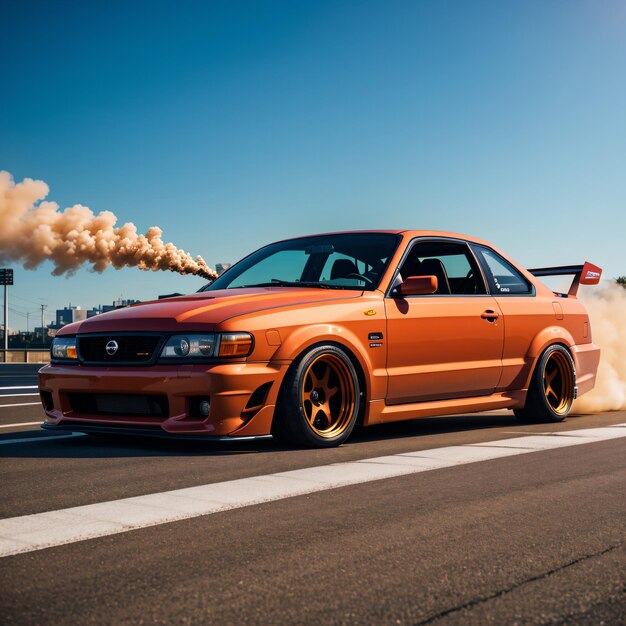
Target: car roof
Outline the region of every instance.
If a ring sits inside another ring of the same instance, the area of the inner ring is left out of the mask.
[[[291,237],[284,240],[299,239],[309,237],[331,235],[370,233],[392,234],[401,235],[409,238],[420,237],[439,237],[459,239],[475,243],[491,246],[493,245],[488,242],[473,236],[448,231],[428,230],[392,229],[365,229],[361,230],[338,231],[319,233],[313,233],[296,237]]]

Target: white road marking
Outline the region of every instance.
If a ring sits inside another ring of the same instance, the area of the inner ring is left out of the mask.
[[[626,428],[607,427],[514,438],[466,445],[445,447],[320,466],[169,491],[0,520],[0,557],[23,553],[214,513],[331,489],[459,465],[556,448],[626,437]],[[28,442],[44,439],[59,439],[81,435],[77,433],[69,436],[23,439]]]
[[[550,435],[534,435],[510,439],[472,444],[477,447],[491,447],[533,450],[546,450],[580,444],[589,443],[582,437],[563,437],[561,432]]]
[[[495,447],[498,442],[495,442],[493,447],[485,447],[479,448],[472,445],[464,445],[419,451],[411,453],[404,453],[403,456],[409,456],[414,458],[431,459],[443,461],[448,465],[452,465],[463,464],[522,454],[531,451],[530,449],[518,448]]]
[[[0,408],[16,407],[21,406],[28,406],[41,405],[41,402],[32,402],[28,403],[20,403],[4,404],[0,404]]]
[[[39,421],[22,423],[6,424],[0,425],[0,428],[5,428],[23,426],[33,425],[42,424],[41,420]]]
[[[37,393],[30,393],[10,394],[1,394],[0,392],[0,398],[6,398],[21,397],[38,396],[41,394]],[[2,391],[2,388],[0,388],[0,391]]]
[[[610,435],[616,438],[623,436],[622,434],[623,428],[610,426],[608,427],[603,427],[577,430],[573,431],[566,431],[559,433],[561,436],[599,438],[606,439]]]
[[[71,438],[85,436],[85,433],[72,433],[67,435],[59,435],[39,437],[22,438],[14,439],[8,439],[0,440],[0,445],[20,443],[28,443],[46,441],[52,441]],[[1,532],[0,535],[1,538]]]
[[[38,389],[38,385],[34,385],[30,386],[4,386],[0,387],[0,391],[5,390],[29,389]]]

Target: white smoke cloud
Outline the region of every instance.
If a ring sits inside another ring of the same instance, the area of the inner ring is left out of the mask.
[[[615,283],[609,283],[592,290],[583,288],[579,292],[589,312],[593,342],[601,347],[601,357],[594,389],[575,401],[573,408],[574,412],[585,413],[626,409],[626,290]]]
[[[129,222],[117,227],[117,218],[114,213],[105,210],[95,215],[88,207],[78,204],[63,210],[54,202],[44,200],[49,194],[49,187],[44,181],[27,178],[16,184],[9,172],[0,170],[0,263],[13,262],[21,263],[28,269],[32,269],[49,259],[54,265],[53,275],[71,274],[87,263],[97,272],[101,272],[110,265],[117,269],[127,266],[133,266],[143,270],[167,270],[185,274],[194,274],[210,279],[218,276],[200,256],[194,257],[172,244],[163,242],[161,228],[154,226],[148,229],[145,234],[138,234],[136,226]]]

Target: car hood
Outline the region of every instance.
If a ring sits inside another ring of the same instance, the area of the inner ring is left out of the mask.
[[[210,330],[220,323],[230,318],[262,310],[294,306],[303,306],[315,302],[332,301],[359,297],[363,292],[354,290],[330,290],[315,288],[285,288],[271,287],[208,291],[190,295],[146,302],[115,310],[63,327],[58,334],[142,331],[178,332],[182,328],[186,331]]]

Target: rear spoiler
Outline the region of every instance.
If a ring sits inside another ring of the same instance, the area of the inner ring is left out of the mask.
[[[583,265],[561,266],[545,268],[528,269],[528,272],[537,277],[547,276],[570,275],[575,275],[567,295],[570,296],[576,296],[580,284],[590,285],[594,285],[599,283],[602,273],[602,269],[586,261]]]

